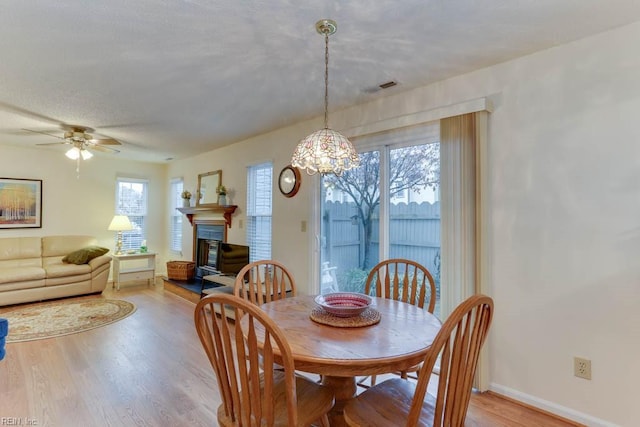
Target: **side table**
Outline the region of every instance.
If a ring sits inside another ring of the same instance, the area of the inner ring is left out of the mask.
[[[113,286],[119,291],[121,282],[136,280],[148,280],[148,284],[153,284],[155,279],[155,275],[156,253],[149,252],[147,253],[142,253],[115,255],[111,255],[113,259]],[[125,268],[122,264],[137,260],[147,260],[146,266],[142,266]]]

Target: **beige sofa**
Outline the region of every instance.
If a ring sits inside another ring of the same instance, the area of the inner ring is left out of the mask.
[[[111,256],[102,255],[92,259],[85,264],[78,265],[61,262],[65,256],[73,252],[96,244],[96,239],[90,236],[62,236],[0,238],[0,306],[78,295],[102,292],[106,286],[110,270]]]

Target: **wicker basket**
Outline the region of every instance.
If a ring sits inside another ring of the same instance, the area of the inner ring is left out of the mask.
[[[193,278],[195,274],[195,263],[190,261],[168,261],[167,264],[167,274],[169,279],[176,280],[189,280]]]

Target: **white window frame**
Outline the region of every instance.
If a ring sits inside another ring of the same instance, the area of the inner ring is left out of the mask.
[[[116,181],[116,192],[115,196],[116,208],[115,214],[120,215],[127,215],[135,228],[134,230],[122,232],[123,240],[122,250],[138,249],[147,238],[146,234],[148,207],[148,201],[149,183],[147,179],[123,177],[118,177]],[[142,185],[142,198],[140,206],[136,207],[128,205],[120,191],[127,186],[138,186]]]

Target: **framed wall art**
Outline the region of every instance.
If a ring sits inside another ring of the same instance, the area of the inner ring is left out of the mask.
[[[42,180],[4,178],[0,178],[0,229],[17,228],[42,228]]]

